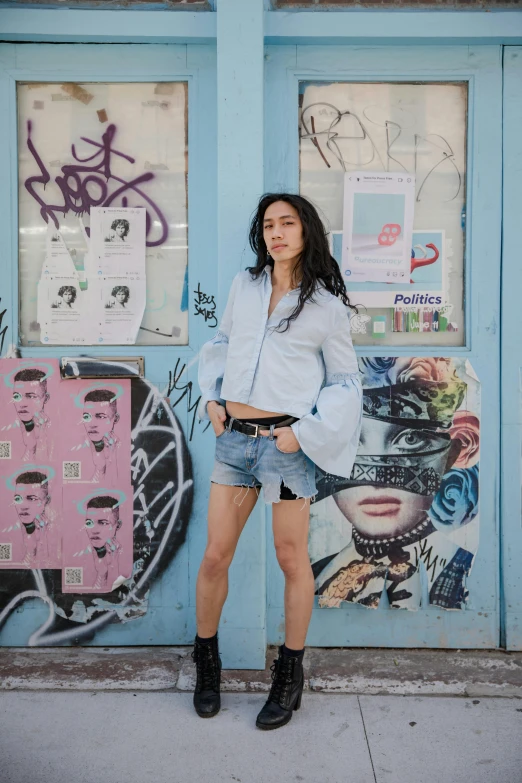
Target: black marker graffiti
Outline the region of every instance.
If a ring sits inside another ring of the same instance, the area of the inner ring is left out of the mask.
[[[169,381],[166,396],[170,398],[171,395],[174,391],[181,392],[180,396],[174,401],[170,401],[174,409],[186,396],[187,400],[187,413],[192,415],[192,420],[189,435],[189,443],[192,439],[196,420],[197,408],[201,398],[200,394],[194,402],[192,400],[193,384],[190,380],[184,384],[180,384],[180,379],[183,375],[186,369],[186,364],[183,364],[179,370],[181,361],[179,358],[173,371],[169,371]],[[210,422],[207,422],[203,432],[210,426]]]
[[[177,419],[158,389],[144,379],[133,379],[131,383],[132,415],[132,436],[131,474],[134,491],[134,552],[133,575],[116,590],[105,594],[64,594],[61,590],[61,571],[56,569],[4,570],[0,583],[0,629],[8,618],[24,601],[36,598],[46,603],[49,609],[49,617],[28,639],[28,646],[56,646],[85,643],[93,640],[97,632],[111,623],[125,622],[146,614],[149,590],[152,584],[165,570],[175,557],[186,536],[192,507],[193,493],[192,464],[184,436]]]
[[[195,307],[195,315],[204,315],[205,322],[212,321],[214,322],[206,324],[212,328],[216,327],[218,322],[215,313],[216,305],[214,296],[210,296],[202,292],[200,288],[200,284],[198,282],[198,287],[196,291],[194,291],[195,297],[194,301]]]
[[[7,312],[7,309],[3,309],[5,310],[0,311],[0,356],[2,355],[4,346],[5,338],[8,328],[7,324],[2,328],[3,319]],[[1,303],[1,297],[0,300]]]
[[[415,553],[416,567],[418,567],[420,561],[424,562],[427,573],[432,572],[431,577],[432,581],[435,577],[435,574],[439,557],[437,554],[432,560],[432,554],[434,549],[433,545],[428,545],[428,539],[422,539],[415,548]]]
[[[404,128],[398,123],[388,119],[382,124],[370,119],[365,108],[362,113],[365,119],[371,124],[385,129],[386,161],[384,161],[375,142],[366,125],[358,114],[349,110],[342,111],[332,104],[320,102],[316,102],[302,108],[301,119],[300,139],[309,139],[328,168],[332,168],[320,145],[320,138],[344,171],[350,166],[355,166],[360,169],[370,166],[377,157],[383,170],[390,171],[390,162],[398,165],[402,170],[407,171],[406,166],[391,153],[392,148],[404,132]],[[437,159],[417,186],[416,202],[419,202],[425,186],[432,174],[444,164],[450,165],[456,173],[455,193],[445,201],[454,201],[462,190],[462,175],[455,161],[455,154],[448,141],[441,134],[430,133],[423,136],[413,133],[414,169],[412,173],[417,173],[419,148],[437,155]],[[354,160],[347,159],[341,150],[338,142],[349,142],[356,145],[357,154]],[[342,134],[338,131],[343,121],[352,123],[353,132]],[[365,143],[369,149],[369,157],[365,160],[360,160],[361,143]],[[328,126],[320,130],[316,130],[316,117],[325,118]]]

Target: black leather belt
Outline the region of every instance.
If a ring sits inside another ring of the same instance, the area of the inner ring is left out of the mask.
[[[260,434],[260,430],[267,431],[270,429],[270,425],[266,425],[257,423],[242,422],[232,417],[227,416],[224,426],[230,430],[235,430],[250,437],[262,437]],[[298,420],[298,418],[290,416],[274,424],[275,428],[289,426]]]

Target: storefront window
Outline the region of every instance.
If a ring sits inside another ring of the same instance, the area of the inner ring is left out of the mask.
[[[467,85],[463,83],[401,83],[301,82],[300,90],[300,192],[311,199],[322,211],[329,232],[332,253],[341,266],[352,303],[359,306],[359,313],[352,318],[352,331],[355,344],[403,346],[461,346],[465,344],[464,269],[466,199],[466,149]],[[410,188],[413,213],[413,233],[408,233],[398,215],[402,196],[391,198],[381,214],[382,203],[363,197],[354,203],[350,236],[344,236],[348,227],[344,198],[347,177],[356,172],[390,174],[398,188]],[[397,250],[404,237],[409,273],[393,283],[376,279],[375,271],[354,275],[347,265],[348,252],[357,246],[365,248],[367,260],[377,263],[395,241]],[[356,237],[356,220],[365,225]]]
[[[135,209],[145,209],[145,276],[145,308],[135,343],[143,345],[184,345],[188,344],[187,223],[187,82],[162,82],[158,83],[18,83],[19,175],[19,267],[20,341],[23,346],[42,345],[42,333],[39,321],[39,283],[48,260],[50,231],[71,264],[78,281],[74,304],[88,301],[89,277],[90,211],[92,207]],[[63,308],[70,307],[71,303],[62,299],[73,296],[60,285]],[[121,307],[117,292],[112,298]],[[125,340],[114,340],[111,344],[120,344]]]

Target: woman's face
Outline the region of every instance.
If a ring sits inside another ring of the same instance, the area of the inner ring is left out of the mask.
[[[66,289],[63,294],[62,298],[64,302],[68,304],[72,301],[73,297],[73,292],[70,290]]]
[[[126,300],[126,294],[124,291],[120,290],[116,293],[116,299],[120,304],[124,304]]]
[[[361,535],[376,538],[397,536],[409,531],[422,521],[432,502],[433,495],[423,495],[393,487],[382,487],[378,485],[355,485],[335,494],[334,499],[341,512]],[[426,460],[426,452],[434,452],[448,442],[435,433],[401,426],[364,416],[359,447],[357,454],[357,461],[365,462],[365,456],[393,456],[402,457],[401,465],[414,467]],[[444,451],[439,456],[435,454],[429,458],[429,465],[442,475],[445,470],[448,452]]]
[[[268,251],[276,263],[283,262],[297,261],[303,249],[303,227],[296,209],[285,201],[276,201],[265,210],[263,229],[263,236]]]
[[[125,228],[124,224],[120,223],[118,223],[115,228],[115,231],[117,235],[121,238],[123,238],[125,234]]]

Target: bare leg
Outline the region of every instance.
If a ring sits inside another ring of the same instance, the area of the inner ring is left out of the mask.
[[[285,576],[285,644],[292,649],[300,649],[304,647],[314,601],[314,580],[308,552],[308,537],[310,506],[310,500],[285,500],[272,504],[274,541],[279,564]]]
[[[196,604],[197,632],[200,637],[210,637],[216,634],[223,606],[228,592],[228,572],[240,535],[257,500],[258,492],[255,488],[245,488],[221,485],[212,483],[210,492],[208,518],[208,538],[206,550],[199,570],[196,589]]]

